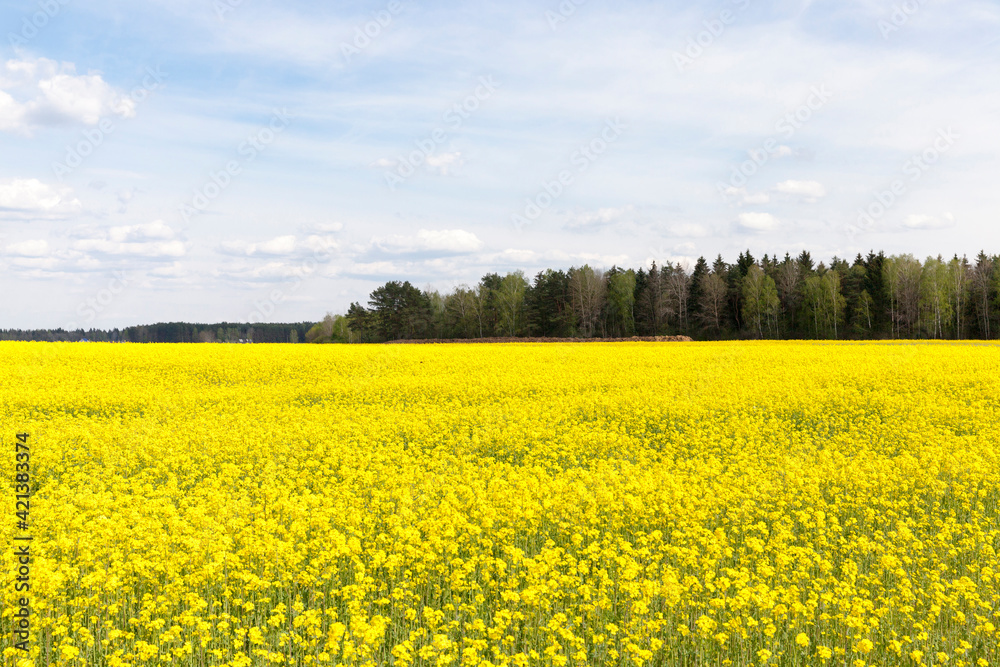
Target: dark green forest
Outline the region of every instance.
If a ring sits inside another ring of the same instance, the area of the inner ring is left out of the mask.
[[[711,263],[700,257],[691,269],[675,263],[635,270],[616,266],[603,270],[586,266],[540,272],[530,279],[520,272],[486,274],[475,286],[461,286],[448,294],[418,289],[408,282],[391,281],[373,291],[366,306],[354,302],[343,316],[329,315],[306,335],[309,341],[376,342],[403,339],[510,337],[613,337],[686,335],[698,340],[739,339],[771,339],[996,338],[1000,332],[1000,257],[980,253],[972,262],[965,257],[916,259],[911,255],[890,256],[873,252],[850,261],[834,258],[829,265],[815,262],[808,251],[794,256],[754,258],[748,249],[731,264],[719,256]]]
[[[463,285],[446,294],[416,287],[408,281],[390,281],[372,291],[366,304],[352,303],[346,314],[328,314],[318,323],[193,324],[164,323],[109,330],[0,331],[2,340],[76,340],[142,342],[200,342],[371,343],[412,339],[464,339],[506,337],[621,338],[636,336],[685,335],[697,340],[750,339],[987,339],[1000,338],[1000,257],[980,252],[973,261],[964,257],[915,259],[912,255],[858,254],[852,262],[834,257],[829,264],[814,261],[808,250],[796,256],[754,258],[748,249],[731,264],[719,256],[711,263],[700,257],[692,268],[673,263],[636,269],[613,266],[605,270],[586,265],[565,270],[543,270],[530,279],[521,271],[486,274],[475,286]]]
[[[306,333],[314,323],[263,323],[245,324],[224,322],[215,324],[196,324],[180,322],[173,322],[106,330],[96,329],[68,331],[62,329],[46,330],[0,330],[0,340],[55,341],[129,342],[150,343],[187,343],[208,342],[239,343],[243,342],[268,343],[304,342]]]

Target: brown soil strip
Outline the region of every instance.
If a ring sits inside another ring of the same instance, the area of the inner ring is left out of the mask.
[[[388,341],[388,344],[427,344],[450,343],[579,343],[602,342],[692,342],[692,338],[685,336],[647,336],[643,337],[619,338],[559,338],[537,337],[497,337],[466,339],[417,339]]]

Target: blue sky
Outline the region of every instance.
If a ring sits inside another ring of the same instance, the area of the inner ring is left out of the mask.
[[[661,2],[574,0],[543,2],[267,2],[263,0],[171,0],[127,1],[9,0],[0,5],[0,218],[1,327],[109,327],[160,321],[300,321],[344,310],[387,279],[400,279],[446,291],[490,272],[673,261],[692,263],[699,256],[812,252],[819,260],[877,249],[919,256],[1000,252],[997,179],[1000,174],[1000,7],[991,2],[894,0]]]

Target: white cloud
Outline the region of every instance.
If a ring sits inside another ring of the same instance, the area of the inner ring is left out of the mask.
[[[754,193],[750,194],[744,186],[739,188],[731,186],[726,188],[724,192],[727,197],[736,197],[740,199],[741,203],[750,204],[765,204],[770,202],[770,196],[765,192]]]
[[[461,156],[461,152],[453,152],[437,155],[432,155],[428,156],[426,161],[429,168],[435,169],[442,175],[448,175],[450,169],[453,165],[460,166],[462,163]]]
[[[445,230],[430,230],[420,229],[415,236],[409,236],[397,235],[373,240],[373,247],[386,253],[395,254],[440,253],[461,254],[471,253],[482,249],[484,244],[475,234],[461,229]]]
[[[72,248],[84,252],[93,252],[108,255],[128,255],[145,258],[182,257],[187,253],[184,243],[180,241],[152,242],[140,243],[121,243],[103,239],[88,239],[75,242]]]
[[[293,235],[285,235],[270,240],[257,245],[255,248],[256,253],[251,254],[277,255],[287,255],[294,252],[297,238]]]
[[[763,231],[772,231],[778,227],[780,223],[777,218],[768,213],[750,212],[745,212],[738,215],[739,225],[743,228],[752,231],[762,232]]]
[[[330,252],[339,249],[339,243],[331,237],[327,235],[318,235],[314,234],[307,237],[300,245],[302,249],[307,250],[313,253],[317,253],[325,251]]]
[[[567,252],[559,250],[550,250],[543,252],[538,252],[528,249],[520,249],[508,248],[498,253],[494,253],[477,258],[478,262],[485,268],[494,269],[525,269],[529,267],[544,268],[555,268],[560,265],[565,266],[580,266],[584,264],[588,264],[594,267],[609,267],[613,265],[624,266],[628,264],[630,260],[629,256],[625,254],[616,255],[587,252]]]
[[[813,181],[786,180],[775,185],[774,190],[780,193],[785,194],[802,197],[807,203],[814,203],[820,198],[826,196],[826,189],[820,182]]]
[[[503,263],[531,264],[538,263],[541,259],[540,255],[532,250],[524,249],[506,249],[501,252],[497,258]]]
[[[160,219],[153,222],[129,226],[119,226],[110,228],[107,233],[109,240],[116,242],[139,242],[153,240],[169,240],[175,237],[175,232]]]
[[[43,257],[49,253],[49,246],[46,240],[29,240],[21,242],[13,243],[6,246],[5,250],[5,254],[23,257]]]
[[[222,243],[218,251],[224,254],[252,257],[289,257],[335,251],[339,246],[338,242],[330,236],[313,234],[300,241],[293,235],[283,235],[261,242],[233,241]]]
[[[405,275],[405,268],[393,262],[387,261],[379,261],[377,262],[357,263],[352,265],[349,270],[344,272],[347,275],[351,275],[371,277],[377,277],[394,276],[398,278]]]
[[[241,260],[229,263],[214,269],[211,274],[216,277],[243,284],[260,283],[270,283],[296,281],[311,277],[326,276],[330,274],[329,267],[308,259],[294,258],[273,258],[261,264]]]
[[[675,236],[684,237],[703,237],[708,234],[708,230],[702,225],[694,223],[684,223],[682,224],[674,225],[669,228],[670,233]]]
[[[424,165],[426,170],[445,176],[450,175],[454,166],[461,166],[464,162],[461,157],[461,152],[452,152],[437,154],[432,154],[427,156]],[[384,169],[393,169],[400,165],[399,160],[382,157],[369,164],[370,167]],[[407,163],[411,166],[416,166],[416,163]]]
[[[101,118],[112,114],[125,118],[135,116],[135,102],[127,96],[107,83],[99,73],[76,74],[74,63],[60,62],[44,58],[33,59],[8,60],[0,70],[0,129],[30,135],[33,129],[39,126],[74,124],[96,125]]]
[[[308,226],[307,229],[320,233],[327,233],[338,232],[343,229],[343,224],[339,222],[335,222],[331,223],[321,223]]]
[[[149,275],[164,278],[181,278],[186,276],[190,272],[181,263],[175,261],[168,265],[157,267],[148,272]]]
[[[940,218],[928,215],[918,214],[907,215],[903,222],[903,226],[908,229],[915,230],[925,230],[946,229],[954,226],[955,222],[954,216],[950,213],[946,212]]]
[[[635,210],[633,206],[629,205],[622,207],[605,207],[592,211],[588,211],[571,214],[564,226],[568,229],[580,230],[585,229],[595,229],[626,222],[635,217]]]
[[[161,221],[128,226],[118,226],[92,232],[87,237],[74,241],[71,246],[73,250],[86,253],[95,253],[103,255],[132,256],[139,258],[154,259],[185,256],[187,249],[185,243],[176,237],[175,232]]]
[[[23,127],[25,111],[23,107],[16,102],[12,96],[0,89],[0,131],[15,131]]]
[[[15,179],[0,182],[0,216],[4,211],[15,214],[2,216],[9,218],[30,218],[40,214],[45,218],[77,212],[81,207],[81,202],[73,196],[70,188],[53,186],[34,179]]]

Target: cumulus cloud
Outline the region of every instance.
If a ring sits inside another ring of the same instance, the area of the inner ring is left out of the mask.
[[[523,269],[527,267],[552,268],[558,265],[565,265],[578,266],[586,264],[596,267],[609,267],[613,265],[623,266],[629,263],[630,259],[627,254],[605,254],[585,252],[567,252],[560,250],[550,250],[539,252],[524,248],[507,248],[497,253],[493,253],[477,258],[481,266],[493,269]]]
[[[249,257],[289,257],[331,252],[339,248],[337,241],[328,235],[313,234],[301,239],[294,235],[284,235],[260,242],[250,242],[241,240],[225,242],[220,246],[219,251],[224,254]]]
[[[22,257],[43,257],[49,253],[49,246],[46,240],[25,240],[27,241],[18,242],[7,245],[4,249],[4,254]]]
[[[427,155],[421,166],[427,171],[444,176],[450,175],[455,167],[464,164],[461,152],[456,151],[445,153]],[[402,164],[398,159],[394,159],[382,157],[369,164],[369,167],[383,169],[394,169]],[[405,163],[414,168],[419,167],[416,162],[410,161]]]
[[[391,261],[379,261],[377,262],[368,262],[356,263],[351,266],[349,271],[345,272],[346,275],[369,277],[400,276],[406,268]]]
[[[826,189],[821,183],[814,181],[787,180],[775,185],[774,190],[780,193],[789,195],[802,197],[807,203],[814,203],[820,198],[826,196]]]
[[[374,249],[390,254],[465,254],[475,252],[483,248],[483,243],[475,234],[461,229],[445,230],[429,230],[421,229],[414,235],[398,235],[382,238],[373,239],[372,245]]]
[[[744,229],[757,232],[774,231],[779,225],[779,220],[769,213],[749,212],[745,212],[738,216],[739,225]]]
[[[161,220],[129,226],[121,226],[113,227],[108,230],[108,238],[115,242],[139,242],[153,240],[166,240],[173,239],[177,234]]]
[[[0,250],[0,255],[10,264],[26,271],[28,277],[48,277],[72,274],[102,272],[109,270],[109,266],[121,267],[148,262],[160,263],[165,259],[172,259],[185,255],[187,246],[167,227],[160,221],[138,225],[97,228],[78,228],[68,234],[68,243],[56,243],[43,239],[28,239],[9,243]]]
[[[277,255],[286,255],[294,253],[296,237],[293,235],[280,236],[259,244],[251,244],[248,254]]]
[[[157,267],[149,271],[148,270],[148,275],[162,278],[182,278],[188,275],[189,272],[185,266],[180,262],[175,261],[168,265]]]
[[[635,217],[635,210],[632,205],[621,207],[606,207],[591,211],[580,212],[571,214],[564,226],[568,229],[574,230],[597,229],[629,221]]]
[[[303,227],[304,230],[327,234],[341,231],[343,228],[343,224],[339,222],[331,222],[327,223],[320,223],[310,224]]]
[[[683,224],[674,225],[669,228],[670,235],[681,237],[703,237],[708,234],[708,230],[702,225],[694,223],[681,223]]]
[[[736,198],[742,203],[747,204],[765,204],[770,202],[770,196],[765,192],[753,193],[749,193],[745,187],[738,188],[732,186],[725,188],[725,196]]]
[[[244,283],[254,283],[283,282],[295,279],[301,279],[317,271],[317,265],[305,265],[299,262],[274,259],[257,266],[244,263],[238,263],[228,264],[218,268],[213,272],[216,277]]]
[[[176,233],[161,220],[149,223],[127,226],[117,226],[95,231],[73,242],[71,248],[79,252],[118,256],[131,256],[148,259],[175,258],[185,256],[187,248],[184,242],[176,237]]]
[[[135,102],[125,94],[108,84],[98,72],[77,75],[74,64],[65,62],[61,63],[45,58],[8,60],[0,70],[0,130],[29,135],[39,126],[75,124],[96,125],[102,117],[112,114],[125,118],[135,116]]]
[[[462,163],[461,152],[453,152],[437,155],[432,155],[428,156],[426,161],[428,168],[435,170],[442,175],[448,175],[453,166],[460,166]]]
[[[934,216],[919,214],[913,214],[906,216],[902,223],[904,228],[911,230],[928,230],[943,229],[953,227],[955,223],[955,218],[950,212],[946,212],[940,218]]]
[[[78,212],[82,206],[81,202],[73,196],[71,188],[53,186],[34,179],[14,179],[0,182],[0,217],[11,219],[29,219],[37,217],[51,218]]]

